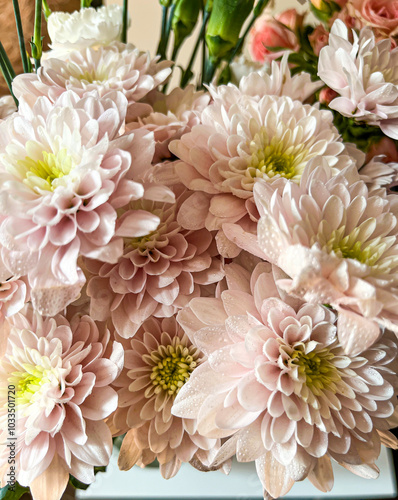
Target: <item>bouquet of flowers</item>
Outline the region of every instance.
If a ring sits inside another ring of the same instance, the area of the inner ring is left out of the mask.
[[[309,480],[322,492],[333,487],[332,461],[365,478],[377,478],[380,445],[397,448],[398,442],[390,430],[398,425],[398,198],[395,189],[398,178],[398,0],[311,0],[306,6],[318,21],[293,9],[270,16],[267,0],[160,0],[163,16],[158,53],[154,58],[127,42],[128,3],[92,8],[87,0],[73,14],[52,11],[46,0],[37,0],[31,52],[27,54],[17,0],[13,0],[24,73],[17,76],[1,44],[0,65],[11,95],[0,99],[0,458],[1,498],[15,500],[29,490],[34,500],[59,500],[70,481],[75,487],[87,487],[108,464],[114,445],[119,447],[118,466],[124,470],[158,461],[161,476],[171,479],[185,462],[202,471],[230,472],[231,460],[254,462],[267,499],[283,497],[296,481]],[[185,67],[178,62],[179,48],[198,25],[191,61]],[[43,53],[41,33],[42,12],[48,24],[52,50]],[[193,70],[196,57],[203,59],[199,73]],[[171,90],[171,76],[180,78],[180,84]]]

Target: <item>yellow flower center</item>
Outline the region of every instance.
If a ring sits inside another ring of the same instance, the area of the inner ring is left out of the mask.
[[[156,386],[155,393],[164,391],[171,395],[176,395],[180,389],[188,380],[197,363],[191,353],[189,348],[178,343],[176,346],[159,346],[158,350],[151,354],[152,359],[156,362],[161,354],[161,360],[152,368],[152,372],[150,377],[154,386]]]
[[[395,239],[390,237],[378,237],[364,242],[359,240],[361,228],[357,227],[348,235],[344,236],[345,231],[345,227],[343,226],[332,233],[327,242],[323,240],[322,235],[318,235],[317,239],[325,251],[335,254],[341,258],[353,259],[366,265],[373,268],[373,272],[382,273],[388,272],[398,264],[398,257],[394,254],[387,256],[383,256],[395,241]]]
[[[53,191],[57,185],[57,180],[69,174],[74,167],[74,163],[73,159],[68,153],[66,149],[62,149],[57,154],[44,151],[42,153],[43,160],[34,160],[29,157],[18,161],[16,169],[19,175],[23,178],[23,182],[28,186],[34,190],[37,188],[41,190]]]
[[[82,80],[88,83],[93,83],[97,81],[98,81],[98,79],[95,70],[90,70],[92,71],[86,71],[78,75],[78,79],[82,81]]]
[[[319,351],[312,351],[306,354],[302,348],[296,348],[291,355],[290,365],[298,365],[299,375],[305,377],[305,384],[311,389],[313,393],[317,394],[324,389],[328,389],[331,390],[331,386],[337,381],[340,380],[340,376],[336,367],[331,362],[335,355],[327,348]]]
[[[347,258],[354,259],[362,263],[372,266],[375,264],[379,256],[377,253],[372,253],[371,248],[366,248],[362,249],[362,243],[358,241],[353,245],[349,246],[347,241],[349,237],[347,237],[342,240],[338,246],[333,249],[336,253],[340,252],[343,258]]]
[[[146,250],[148,246],[152,246],[150,244],[151,240],[154,244],[156,240],[156,236],[158,235],[158,230],[150,232],[146,235],[141,237],[129,238],[125,238],[125,246],[127,246],[135,249]]]
[[[36,366],[27,364],[24,367],[26,371],[24,372],[14,372],[8,381],[12,384],[15,385],[17,393],[16,394],[16,402],[19,406],[31,403],[31,401],[35,394],[39,393],[44,385],[50,383],[56,376],[53,370],[44,368],[43,366],[37,365]]]
[[[110,69],[108,63],[100,63],[97,67],[81,72],[80,68],[74,67],[70,68],[71,70],[71,74],[78,80],[83,81],[90,84],[95,83],[100,83],[107,82],[110,77]]]
[[[308,153],[303,145],[292,145],[288,138],[273,137],[269,137],[266,128],[262,127],[259,133],[257,133],[249,144],[251,156],[246,172],[246,176],[253,178],[261,177],[271,179],[275,177],[284,177],[298,183],[304,169],[305,165],[309,158]]]

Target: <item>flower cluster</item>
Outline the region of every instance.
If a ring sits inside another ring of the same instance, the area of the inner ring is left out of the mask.
[[[291,9],[272,17],[257,1],[247,48],[255,61],[235,57],[240,45],[239,30],[250,1],[240,4],[229,25],[223,0],[203,12],[208,50],[201,86],[188,85],[192,66],[182,70],[180,87],[168,90],[175,61],[167,61],[168,26],[181,34],[193,27],[201,7],[184,11],[183,1],[164,25],[158,56],[154,58],[125,41],[126,14],[120,7],[84,8],[72,14],[51,12],[47,21],[52,46],[33,71],[12,78],[12,95],[0,99],[0,485],[5,486],[9,474],[7,413],[11,410],[8,390],[15,391],[15,476],[20,485],[29,487],[34,500],[60,500],[69,482],[91,484],[98,469],[108,466],[115,439],[121,471],[158,462],[162,477],[172,478],[185,462],[202,471],[230,472],[233,456],[240,462],[254,462],[266,499],[283,497],[297,481],[307,479],[324,493],[333,487],[332,460],[358,475],[377,478],[380,446],[398,447],[391,429],[398,425],[398,146],[398,57],[395,0],[311,0],[313,11],[324,24],[306,26],[305,15]],[[13,69],[5,61],[8,79]]]

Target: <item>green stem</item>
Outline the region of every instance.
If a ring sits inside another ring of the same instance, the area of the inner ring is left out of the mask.
[[[186,69],[182,74],[181,78],[180,87],[185,88],[188,83],[193,76],[192,67],[194,63],[201,43],[204,39],[204,36],[208,20],[210,16],[210,12],[206,10],[203,13],[203,19],[201,29],[199,34],[191,56],[190,60]],[[202,75],[203,77],[203,70]]]
[[[245,39],[248,34],[253,26],[255,22],[269,2],[269,0],[260,0],[254,9],[252,18],[243,34],[240,38],[235,48],[232,52],[228,60],[228,65],[232,62],[236,55],[240,53]]]
[[[169,7],[167,6],[162,6],[162,18],[161,37],[158,45],[157,54],[161,56],[162,59],[165,59],[165,56],[164,43],[166,35],[167,23]]]
[[[85,8],[89,8],[91,6],[92,0],[81,0],[81,9]]]
[[[171,60],[174,62],[176,61],[179,50],[181,46],[182,45],[177,45],[179,46],[174,46],[174,48],[172,54]]]
[[[128,19],[128,0],[123,0],[123,22],[122,35],[122,39],[121,39],[123,43],[127,43],[127,39]]]
[[[47,0],[43,0],[43,11],[45,18],[46,21],[48,21],[48,18],[51,14],[51,10],[48,5]]]
[[[172,3],[174,4],[171,7],[170,12],[167,23],[163,50],[163,59],[167,59],[167,49],[169,41],[172,26],[172,22],[176,5],[176,3]]]
[[[11,76],[9,72],[8,64],[4,58],[3,54],[5,54],[5,51],[3,46],[0,41],[0,69],[3,75],[4,79],[5,80],[10,93],[12,96],[17,107],[18,107],[19,103],[14,94],[12,88],[12,80]]]
[[[42,0],[36,0],[35,7],[34,35],[32,39],[31,48],[32,46],[32,55],[34,59],[36,73],[40,67],[40,63],[42,54],[42,42],[41,31],[42,9]]]
[[[204,81],[207,63],[207,46],[205,36],[203,36],[202,39],[202,56],[201,71],[200,88],[203,88]]]
[[[24,73],[29,73],[29,67],[27,53],[26,49],[24,36],[22,24],[20,12],[18,0],[13,0],[14,13],[16,24],[20,49],[21,57],[23,68]]]
[[[204,76],[202,80],[202,85],[205,84],[209,84],[213,78],[215,72],[221,61],[221,59],[216,59],[208,58],[205,63],[205,67]]]
[[[6,66],[11,81],[15,78],[16,74],[9,59],[2,43],[0,41],[0,56],[3,60]]]

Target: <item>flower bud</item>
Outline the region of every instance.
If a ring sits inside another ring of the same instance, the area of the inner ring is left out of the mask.
[[[337,97],[338,95],[335,91],[328,87],[324,87],[320,92],[319,97],[319,102],[322,104],[329,105],[331,101]]]
[[[253,61],[264,63],[265,62],[270,62],[283,54],[284,50],[289,49],[295,51],[299,50],[299,45],[296,35],[280,21],[275,19],[268,15],[264,15],[257,20],[250,32],[248,43],[248,49]],[[280,48],[280,50],[272,51],[268,48]]]
[[[190,35],[196,25],[200,10],[203,5],[203,0],[177,0],[172,21],[172,26],[175,38],[175,47],[178,48],[182,43],[186,37]]]
[[[311,5],[313,13],[321,20],[327,22],[335,13],[340,11],[342,7],[346,4],[348,0],[310,0]]]
[[[348,0],[310,0],[310,2],[317,10],[324,11],[329,10],[333,8],[333,4],[337,4],[340,8],[344,7]]]
[[[329,33],[321,23],[314,30],[308,37],[308,38],[313,49],[315,56],[319,56],[320,51],[324,46],[328,45]]]
[[[284,11],[276,15],[275,19],[287,27],[295,33],[298,29],[302,27],[304,18],[304,15],[298,13],[296,9],[292,8]]]
[[[220,60],[231,52],[238,42],[241,29],[243,24],[253,8],[254,0],[214,0],[210,18],[206,33],[206,41],[209,51],[210,59],[215,60]]]

